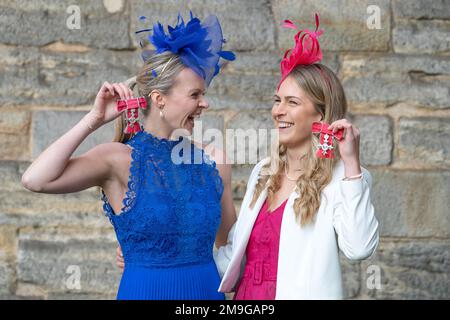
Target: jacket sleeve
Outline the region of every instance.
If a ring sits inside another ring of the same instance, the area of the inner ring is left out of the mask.
[[[213,252],[213,256],[219,272],[219,273],[222,278],[231,260],[233,251],[233,242],[236,235],[235,232],[240,221],[240,217],[245,214],[245,206],[250,202],[252,195],[253,190],[252,186],[256,184],[259,174],[259,172],[264,164],[269,160],[266,158],[258,163],[253,169],[249,177],[247,184],[246,193],[245,193],[237,220],[232,227],[229,232],[226,245],[219,248]]]
[[[340,249],[346,257],[352,260],[360,260],[368,258],[374,253],[379,241],[378,222],[375,216],[374,208],[372,204],[370,192],[372,184],[372,179],[370,173],[366,169],[362,168],[363,177],[358,180],[344,181],[342,180],[338,181],[339,187],[335,200],[333,212],[333,225],[338,237],[338,245]]]

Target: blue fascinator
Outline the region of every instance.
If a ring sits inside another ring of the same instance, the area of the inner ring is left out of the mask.
[[[230,61],[236,60],[233,52],[229,51],[223,51],[222,46],[226,41],[223,37],[222,30],[218,18],[214,15],[207,16],[202,23],[197,17],[194,17],[191,10],[190,15],[190,21],[185,24],[183,17],[179,13],[176,26],[168,26],[168,33],[167,35],[162,24],[158,22],[153,25],[153,29],[145,29],[137,31],[135,34],[150,33],[145,40],[154,46],[156,50],[143,50],[142,57],[144,61],[154,54],[160,54],[164,52],[169,51],[179,56],[184,65],[190,68],[206,81],[205,82],[208,87],[212,80],[219,72],[222,65],[219,61],[221,58]],[[139,20],[146,20],[146,17],[142,16]],[[153,76],[157,76],[156,72],[152,71]],[[139,44],[144,47],[143,40]]]

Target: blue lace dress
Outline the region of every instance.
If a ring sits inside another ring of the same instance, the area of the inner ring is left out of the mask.
[[[157,299],[173,300],[184,299],[210,299],[221,300],[225,298],[223,293],[218,292],[220,277],[213,258],[213,246],[221,218],[221,197],[223,190],[223,185],[214,161],[210,160],[203,150],[196,147],[186,138],[181,137],[177,140],[160,139],[145,131],[140,131],[126,143],[132,148],[131,154],[132,158],[127,192],[123,202],[123,208],[119,214],[115,214],[102,189],[103,208],[114,228],[123,253],[125,267],[116,298],[120,300]]]

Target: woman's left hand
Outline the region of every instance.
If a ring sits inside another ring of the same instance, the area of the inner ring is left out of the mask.
[[[359,152],[360,136],[360,132],[358,128],[351,123],[346,119],[341,119],[334,122],[327,128],[335,133],[340,129],[344,129],[343,139],[337,142],[340,154],[342,159],[345,164],[357,164],[359,167]]]

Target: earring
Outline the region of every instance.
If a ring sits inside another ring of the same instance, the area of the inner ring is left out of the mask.
[[[161,105],[160,108],[159,114],[161,118],[164,118],[164,113],[163,115],[162,109],[164,106],[165,105]]]

